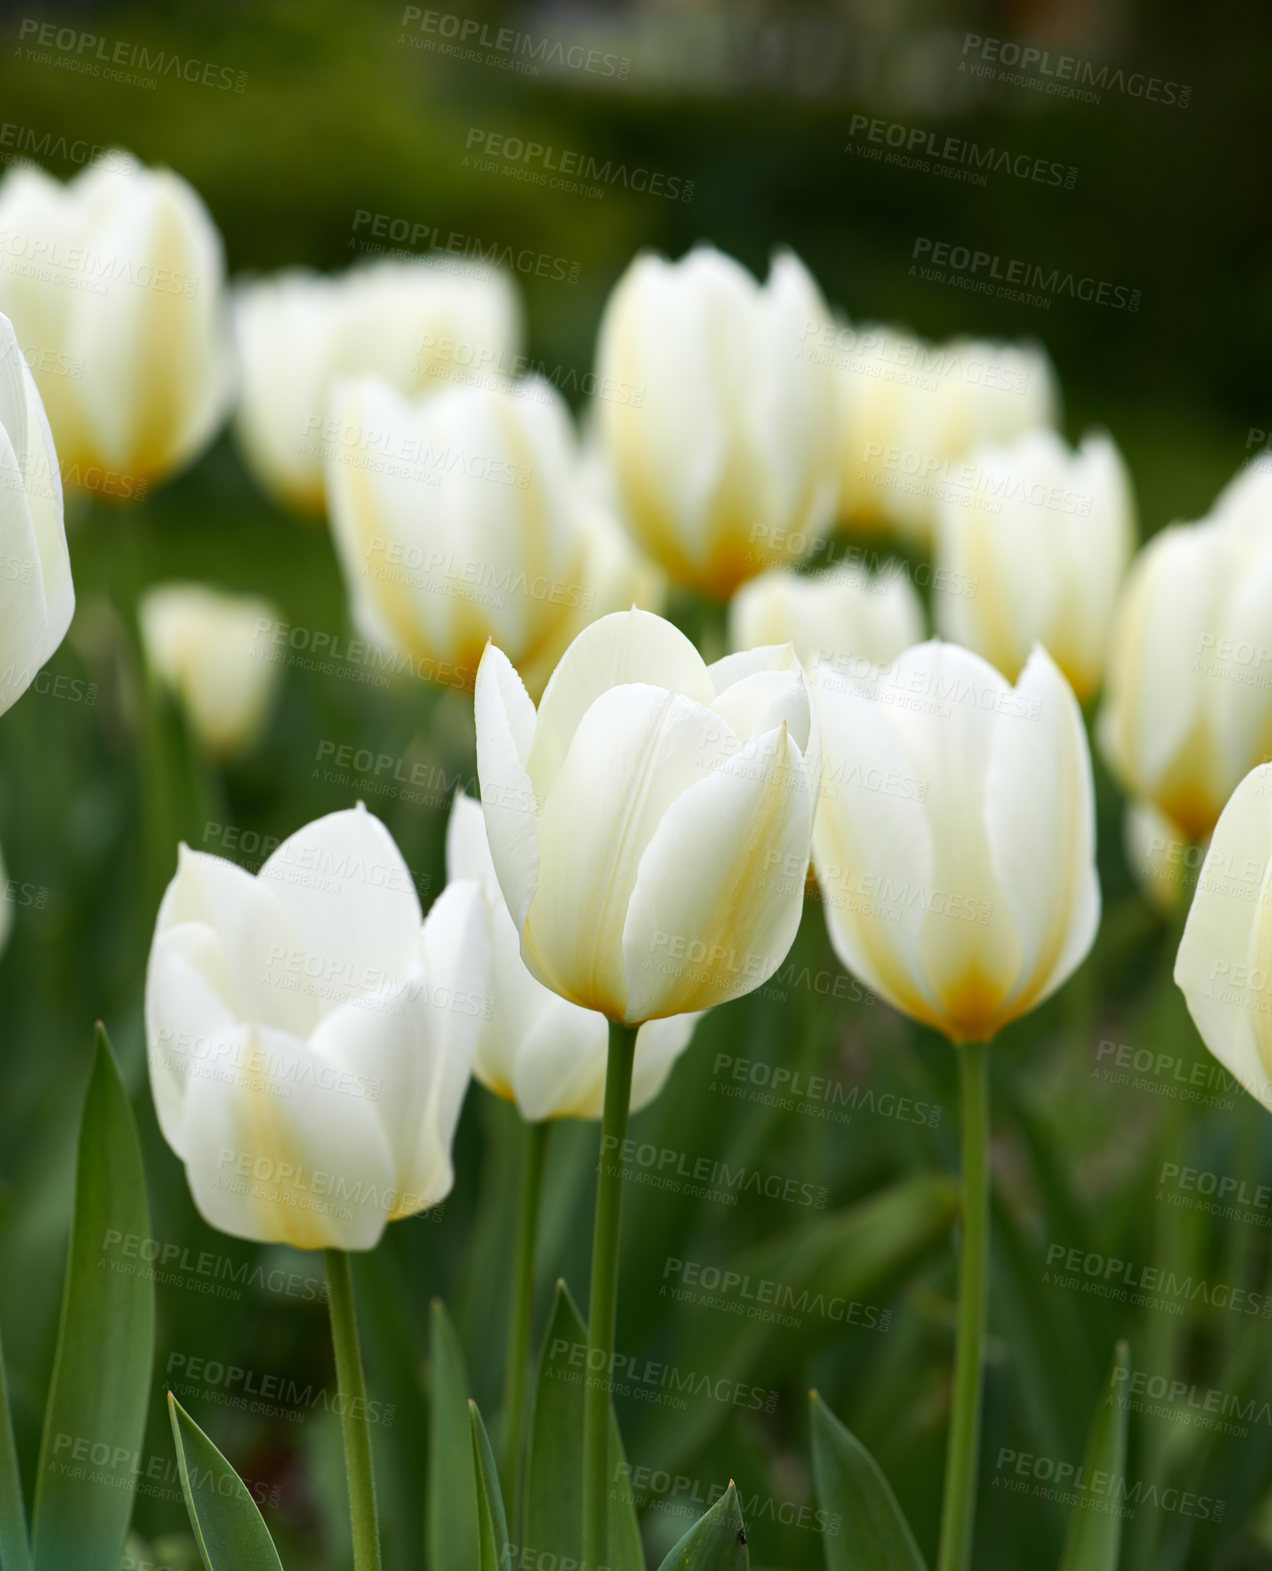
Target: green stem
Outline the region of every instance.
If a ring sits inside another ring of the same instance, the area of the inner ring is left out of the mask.
[[[607,1562],[608,1481],[610,1388],[616,1318],[619,1253],[619,1228],[625,1163],[624,1153],[637,1029],[611,1021],[610,1029],[592,1258],[588,1326],[587,1382],[584,1398],[583,1447],[583,1518],[582,1563],[589,1568],[601,1566]]]
[[[521,1471],[524,1452],[524,1424],[527,1370],[534,1294],[534,1269],[541,1190],[550,1122],[544,1121],[525,1126],[520,1205],[506,1363],[503,1423],[504,1477],[507,1499],[514,1524],[520,1524]]]
[[[987,1317],[989,1088],[987,1043],[968,1043],[957,1049],[960,1064],[962,1139],[962,1231],[955,1377],[944,1486],[938,1571],[966,1571],[970,1565],[979,1445],[983,1350]]]
[[[381,1556],[375,1497],[370,1428],[367,1416],[366,1389],[358,1338],[350,1261],[346,1252],[328,1248],[325,1257],[329,1286],[329,1302],[349,1488],[355,1571],[381,1571]]]

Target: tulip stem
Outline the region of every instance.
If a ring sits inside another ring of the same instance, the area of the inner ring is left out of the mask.
[[[970,1565],[979,1453],[983,1351],[987,1314],[989,1163],[989,1044],[968,1042],[957,1049],[961,1083],[962,1167],[962,1225],[955,1376],[944,1485],[938,1571],[966,1571]]]
[[[524,1453],[524,1424],[528,1355],[531,1336],[534,1289],[534,1271],[540,1198],[550,1122],[545,1120],[525,1126],[519,1216],[506,1364],[503,1418],[504,1472],[506,1496],[513,1523],[519,1526],[522,1460]]]
[[[366,1386],[358,1337],[350,1260],[346,1252],[330,1248],[324,1252],[329,1286],[329,1301],[349,1490],[355,1571],[381,1571],[381,1553],[376,1508],[370,1428],[367,1416]]]
[[[592,1257],[588,1324],[587,1379],[584,1396],[583,1435],[583,1516],[582,1563],[589,1568],[602,1566],[607,1560],[610,1382],[616,1321],[621,1201],[625,1169],[624,1153],[637,1029],[611,1021],[610,1028]]]

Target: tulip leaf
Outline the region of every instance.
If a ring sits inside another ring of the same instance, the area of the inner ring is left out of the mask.
[[[476,1567],[480,1561],[476,1469],[469,1411],[469,1380],[460,1342],[442,1300],[433,1299],[430,1328],[430,1386],[427,1494],[427,1528],[429,1564],[433,1571],[447,1571],[453,1567]]]
[[[841,1423],[814,1390],[810,1395],[813,1466],[818,1504],[823,1512],[840,1519],[836,1531],[824,1534],[826,1571],[925,1571],[924,1563],[904,1516],[880,1467],[847,1427]]]
[[[219,1450],[169,1392],[168,1404],[181,1482],[191,1525],[207,1571],[282,1571],[280,1559],[251,1493]]]
[[[578,1355],[587,1345],[587,1329],[564,1281],[558,1281],[539,1365],[532,1410],[526,1472],[526,1546],[544,1559],[555,1555],[559,1563],[582,1559],[582,1442],[586,1364]],[[613,1571],[644,1571],[645,1564],[633,1496],[627,1482],[626,1462],[617,1422],[611,1405],[608,1475],[611,1481],[606,1565]]]
[[[3,1349],[0,1343],[0,1566],[5,1571],[30,1571],[31,1564],[17,1455],[9,1409]]]
[[[913,1269],[944,1240],[957,1213],[957,1190],[945,1177],[925,1176],[904,1181],[842,1211],[829,1213],[749,1248],[717,1270],[691,1277],[684,1261],[669,1261],[662,1288],[670,1299],[685,1306],[686,1333],[672,1360],[679,1368],[713,1370],[718,1376],[738,1382],[762,1383],[793,1356],[802,1361],[820,1346],[851,1336],[868,1337],[888,1328],[888,1313],[878,1300],[894,1281]],[[678,1423],[659,1458],[661,1466],[673,1466],[707,1442],[729,1412],[723,1403],[704,1403]],[[725,1299],[748,1313],[720,1313],[716,1305]]]
[[[1106,1388],[1092,1420],[1083,1461],[1083,1475],[1090,1481],[1100,1472],[1112,1479],[1120,1479],[1124,1473],[1126,1451],[1127,1410],[1120,1399],[1130,1368],[1128,1344],[1123,1340],[1117,1344]],[[1116,1571],[1120,1550],[1122,1519],[1120,1513],[1086,1509],[1080,1501],[1071,1513],[1058,1571]]]
[[[69,1260],[37,1478],[33,1520],[34,1571],[116,1571],[126,1539],[145,1428],[154,1344],[154,1289],[148,1268],[113,1247],[149,1238],[150,1225],[143,1164],[134,1120],[104,1028],[99,1025],[79,1139]]]
[[[470,1400],[469,1406],[476,1487],[476,1497],[479,1532],[479,1571],[505,1571],[511,1560],[506,1517],[496,1464],[485,1427],[475,1402]]]
[[[749,1557],[745,1529],[734,1483],[730,1481],[727,1491],[673,1547],[660,1566],[659,1571],[748,1571]]]

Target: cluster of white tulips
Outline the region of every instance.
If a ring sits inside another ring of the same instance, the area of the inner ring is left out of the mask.
[[[481,801],[456,797],[447,837],[448,886],[425,915],[409,868],[384,825],[358,805],[296,830],[256,873],[185,847],[158,913],[144,1000],[151,1083],[159,1122],[209,1223],[242,1238],[339,1252],[375,1248],[387,1224],[437,1205],[453,1186],[452,1141],[471,1076],[531,1124],[603,1118],[605,1153],[621,1150],[628,1116],[665,1086],[702,1012],[760,987],[791,948],[811,878],[842,965],[894,1007],[957,1045],[965,1090],[964,1278],[941,1565],[962,1567],[970,1554],[986,1262],[985,1044],[1059,988],[1087,956],[1100,919],[1088,720],[1129,799],[1128,839],[1151,886],[1154,847],[1209,845],[1175,973],[1208,1047],[1272,1108],[1272,1036],[1254,982],[1272,971],[1263,897],[1272,875],[1272,477],[1255,467],[1227,488],[1206,520],[1162,529],[1133,561],[1138,524],[1126,465],[1108,434],[1064,440],[1055,375],[1041,349],[960,338],[938,347],[895,330],[837,324],[801,261],[779,253],[765,283],[708,245],[677,261],[642,254],[618,281],[599,328],[596,398],[583,443],[564,399],[521,355],[520,309],[498,273],[389,262],[333,278],[293,271],[224,292],[220,239],[198,196],[177,176],[117,156],[62,186],[25,167],[0,182],[0,469],[0,711],[18,699],[66,634],[74,606],[62,489],[103,490],[102,471],[150,484],[193,460],[233,402],[242,449],[265,490],[290,509],[328,514],[353,621],[365,639],[459,671],[473,694]],[[278,673],[252,646],[269,603],[187,582],[150,587],[138,609],[146,659],[212,757],[228,764],[258,743],[278,701]],[[588,1356],[613,1353],[622,1161],[600,1165]],[[609,1394],[595,1381],[585,1405],[582,1545],[586,1564],[605,1562]],[[660,611],[667,581],[728,605],[729,652],[711,661]],[[904,551],[864,551],[860,531],[893,531]],[[513,1357],[508,1412],[519,1414],[525,1365]],[[355,1542],[375,1537],[355,1484]]]

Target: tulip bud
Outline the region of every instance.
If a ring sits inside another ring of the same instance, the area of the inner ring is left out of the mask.
[[[61,481],[53,439],[37,388],[9,320],[0,315],[0,715],[22,695],[61,642],[69,626],[75,602],[64,523]]]
[[[14,168],[0,184],[0,225],[9,235],[10,264],[0,270],[0,304],[11,313],[48,406],[66,485],[116,500],[137,499],[150,483],[184,466],[208,443],[223,415],[230,391],[228,343],[223,298],[224,261],[220,236],[202,201],[189,184],[169,170],[148,170],[124,153],[115,152],[90,165],[64,187],[34,167]]]
[[[521,959],[519,935],[500,889],[490,855],[482,809],[474,799],[459,793],[454,800],[446,841],[448,878],[476,881],[482,889],[491,953],[491,1012],[482,1029],[476,1052],[474,1076],[491,1091],[515,1103],[522,1117],[531,1122],[568,1117],[598,1119],[602,1115],[607,1064],[608,1030],[604,1016],[570,1002],[541,984]],[[689,1041],[699,1016],[685,1015],[646,1022],[639,1030],[635,1049],[630,1110],[636,1112],[655,1099]]]
[[[1062,675],[1044,649],[1035,649],[1014,687],[981,658],[954,645],[933,641],[912,648],[872,680],[848,680],[821,666],[813,682],[824,747],[825,771],[812,856],[833,948],[845,966],[898,1009],[958,1042],[988,1040],[1053,992],[1079,964],[1094,940],[1101,899],[1094,862],[1094,794],[1089,754],[1080,709]]]
[[[838,434],[840,523],[857,531],[893,526],[921,543],[930,538],[942,498],[953,493],[959,459],[975,446],[1006,442],[1035,427],[1054,424],[1058,413],[1058,391],[1052,365],[1041,347],[961,338],[933,345],[903,331],[873,326],[839,329],[833,359]]]
[[[807,682],[790,647],[735,654],[708,667],[688,639],[662,618],[636,610],[600,618],[575,639],[555,669],[537,712],[506,656],[493,643],[482,658],[475,693],[478,769],[491,856],[529,968],[540,981],[574,1003],[630,1025],[700,1010],[751,991],[772,975],[789,948],[800,920],[812,818],[820,774],[820,751]]]
[[[280,614],[271,603],[257,597],[228,594],[196,583],[173,582],[149,588],[139,601],[138,616],[146,656],[152,670],[183,707],[192,730],[209,752],[226,762],[248,753],[262,736],[282,670],[270,659],[258,636],[262,623],[278,624]]]
[[[324,505],[323,463],[324,423],[331,388],[338,379],[360,373],[379,374],[401,393],[412,393],[436,381],[473,381],[492,386],[515,367],[519,332],[519,310],[513,286],[504,274],[478,266],[462,269],[421,258],[419,262],[383,261],[333,277],[294,268],[238,288],[233,316],[242,379],[236,426],[245,455],[262,487],[287,506],[301,512],[321,513]]]
[[[765,566],[793,564],[825,533],[834,512],[835,485],[830,367],[803,352],[828,322],[824,305],[812,277],[792,253],[778,253],[763,287],[733,259],[704,244],[675,264],[651,253],[637,257],[620,280],[606,307],[598,345],[598,378],[635,390],[630,400],[600,399],[595,413],[615,478],[624,521],[647,552],[664,567],[672,579],[722,599]]]
[[[577,456],[568,411],[556,389],[538,378],[506,388],[453,387],[406,400],[380,378],[362,377],[337,384],[331,403],[331,423],[336,435],[326,454],[326,479],[333,531],[356,623],[373,642],[404,651],[424,665],[446,665],[471,687],[482,651],[490,638],[498,640],[518,662],[534,659],[583,599]]]
[[[387,1223],[436,1205],[452,1188],[451,1147],[486,1003],[488,953],[479,886],[455,883],[435,902],[424,924],[411,874],[384,825],[360,807],[318,819],[283,842],[254,877],[226,860],[181,848],[178,869],[159,910],[146,981],[146,1030],[152,1091],[163,1136],[184,1163],[196,1205],[208,1223],[233,1236],[306,1248],[371,1249]]]
[[[1044,644],[1083,703],[1100,686],[1116,595],[1132,554],[1136,526],[1129,477],[1118,449],[1106,435],[1090,435],[1072,452],[1055,432],[1038,428],[1008,446],[983,446],[967,455],[938,509],[934,615],[940,635],[974,650],[1014,681],[1036,643]]]
[[[1231,1075],[1267,1108],[1272,1108],[1272,1045],[1268,1023],[1272,1015],[1272,932],[1269,928],[1268,878],[1272,859],[1272,764],[1263,763],[1244,776],[1221,811],[1203,863],[1176,960],[1174,978],[1185,997],[1190,1014],[1207,1048]]]
[[[839,660],[886,666],[923,636],[922,606],[905,573],[894,570],[875,576],[852,564],[841,564],[823,573],[804,575],[787,570],[771,570],[741,587],[730,605],[730,637],[734,650],[790,642],[809,673],[820,659],[832,664]]]
[[[1171,525],[1150,539],[1133,564],[1115,615],[1098,737],[1107,758],[1129,792],[1152,801],[1192,841],[1209,836],[1229,795],[1249,769],[1272,754],[1272,637],[1266,610],[1272,599],[1272,529],[1224,510],[1195,525]]]

